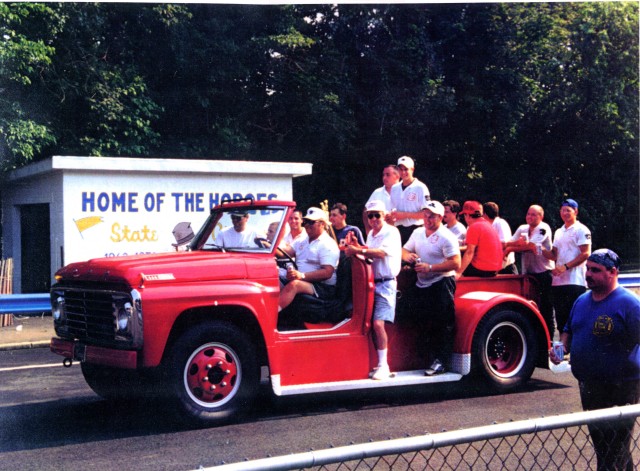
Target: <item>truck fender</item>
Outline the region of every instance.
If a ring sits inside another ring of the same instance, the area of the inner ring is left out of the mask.
[[[473,338],[479,323],[484,316],[491,311],[504,305],[505,309],[518,311],[528,316],[537,327],[537,337],[545,342],[542,346],[545,352],[550,346],[550,338],[546,324],[535,303],[517,295],[484,291],[472,291],[455,298],[456,318],[456,333],[454,345],[454,352],[471,354]]]

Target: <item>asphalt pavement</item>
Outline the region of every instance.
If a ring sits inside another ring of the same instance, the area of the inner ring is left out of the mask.
[[[48,347],[51,339],[55,335],[52,316],[50,315],[32,316],[14,316],[13,325],[9,326],[0,327],[0,351],[5,350]]]

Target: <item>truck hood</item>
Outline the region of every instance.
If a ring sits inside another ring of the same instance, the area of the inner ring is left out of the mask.
[[[120,282],[125,281],[132,286],[139,286],[147,284],[154,284],[184,282],[205,282],[209,281],[251,278],[255,279],[278,276],[274,258],[268,254],[227,253],[199,252],[182,252],[93,259],[85,262],[73,263],[59,270],[55,275],[59,280],[70,281],[77,279],[84,281],[103,282]]]

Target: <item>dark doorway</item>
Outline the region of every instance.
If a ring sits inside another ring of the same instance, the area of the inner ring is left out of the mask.
[[[21,243],[21,293],[44,293],[50,291],[51,283],[50,227],[49,204],[20,205]]]

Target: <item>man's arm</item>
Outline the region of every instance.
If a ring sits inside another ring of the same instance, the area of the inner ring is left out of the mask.
[[[562,265],[557,266],[552,270],[552,275],[557,276],[569,270],[578,266],[588,259],[590,255],[591,251],[591,244],[584,244],[579,246],[580,250],[580,254],[578,256]]]
[[[427,263],[422,263],[416,264],[415,269],[416,272],[422,272],[426,273],[435,272],[447,272],[452,270],[456,270],[460,267],[461,263],[461,258],[460,254],[456,254],[450,257],[447,257],[445,261],[441,263],[432,265]]]
[[[474,256],[475,252],[477,246],[473,244],[467,244],[466,249],[462,257],[460,267],[456,271],[457,278],[458,276],[459,278],[469,265]]]
[[[302,280],[310,283],[315,282],[319,282],[324,281],[330,278],[333,274],[335,270],[333,266],[327,265],[322,265],[319,269],[304,273],[296,270],[290,270],[287,274],[287,279],[292,280]]]

